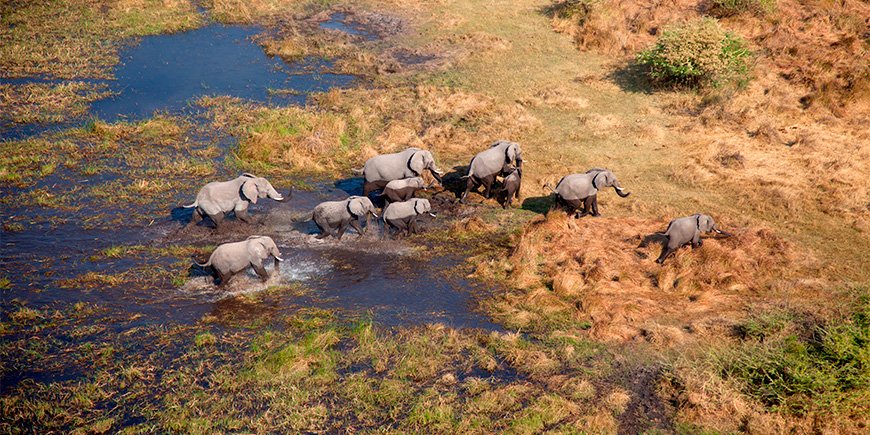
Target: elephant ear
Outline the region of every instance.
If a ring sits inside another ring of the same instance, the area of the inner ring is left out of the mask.
[[[351,212],[358,217],[364,215],[366,211],[363,201],[364,198],[360,197],[354,197],[349,200],[348,208]]]
[[[701,222],[701,230],[705,232],[711,232],[715,224],[713,218],[707,215],[702,215],[700,220]]]
[[[613,173],[609,171],[604,171],[603,174],[604,182],[604,186],[611,187],[615,183],[616,179],[616,178]]]
[[[255,236],[248,239],[247,249],[251,259],[260,258],[260,259],[265,258],[269,255],[269,249],[264,240],[263,236]]]
[[[258,197],[258,191],[255,180],[251,179],[243,183],[241,190],[245,198],[256,205]]]
[[[413,171],[419,176],[426,167],[425,162],[425,151],[416,151],[411,157],[408,162],[408,167]]]

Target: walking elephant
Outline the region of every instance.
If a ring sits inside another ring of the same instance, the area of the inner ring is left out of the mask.
[[[407,201],[413,198],[418,190],[426,190],[434,184],[425,185],[423,179],[419,177],[410,178],[390,181],[384,188],[381,194],[381,196],[387,203]]]
[[[203,264],[196,262],[197,266],[205,268],[210,266],[220,280],[220,286],[225,286],[234,275],[245,270],[249,267],[253,268],[262,281],[266,281],[269,276],[264,267],[263,262],[271,256],[273,257],[276,270],[280,261],[284,261],[273,239],[267,236],[254,235],[243,241],[223,244],[217,247],[210,256],[207,262]]]
[[[563,177],[553,191],[555,195],[555,206],[563,208],[568,214],[574,213],[576,218],[590,214],[594,216],[600,216],[597,203],[597,192],[604,187],[613,187],[617,194],[624,198],[629,196],[631,192],[625,192],[612,172],[608,169],[594,168],[582,174],[573,174]],[[577,212],[577,209],[582,209],[582,212]]]
[[[391,203],[383,212],[383,218],[385,223],[384,236],[388,234],[388,228],[392,228],[399,232],[403,232],[407,235],[420,232],[417,224],[417,220],[420,215],[428,213],[430,216],[435,217],[431,210],[430,202],[426,199],[415,198],[407,201]]]
[[[502,190],[506,196],[502,205],[504,209],[511,207],[512,201],[514,198],[519,199],[520,195],[520,191],[522,174],[522,169],[519,167],[513,167],[503,181],[503,186]]]
[[[522,168],[523,161],[520,147],[517,143],[504,140],[498,140],[490,148],[479,153],[471,160],[467,175],[463,177],[467,179],[466,188],[459,201],[463,204],[467,196],[471,191],[481,185],[485,187],[484,195],[488,200],[491,195],[491,187],[499,174],[506,175],[511,166]]]
[[[355,171],[364,175],[365,181],[363,188],[363,195],[367,196],[370,192],[383,189],[390,181],[416,177],[421,177],[424,170],[429,170],[436,180],[441,183],[442,172],[436,167],[435,160],[430,151],[412,147],[398,153],[378,155],[367,160],[363,168]]]
[[[195,208],[189,225],[196,225],[207,215],[214,223],[216,228],[219,228],[227,212],[234,211],[236,216],[245,223],[254,223],[247,211],[250,203],[256,204],[259,198],[269,198],[279,201],[285,200],[283,196],[275,190],[267,179],[245,173],[235,179],[223,182],[212,182],[207,184],[199,190],[195,202],[183,207],[188,208]],[[288,200],[292,195],[292,190],[288,195]]]
[[[362,236],[370,224],[369,217],[371,215],[377,218],[376,208],[368,197],[352,196],[344,200],[338,201],[329,201],[321,203],[315,207],[310,217],[322,232],[316,238],[322,239],[330,235],[341,239],[349,224]],[[362,217],[366,217],[366,229],[361,226],[360,221]]]
[[[656,233],[658,234],[667,237],[667,241],[664,245],[661,253],[656,262],[660,264],[682,246],[691,243],[693,249],[700,248],[704,242],[700,238],[702,234],[713,232],[727,236],[731,235],[719,229],[712,217],[705,214],[695,214],[693,215],[679,218],[671,221],[664,233]]]

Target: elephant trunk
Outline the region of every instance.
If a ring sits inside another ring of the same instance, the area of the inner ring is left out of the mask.
[[[715,232],[718,234],[722,235],[725,237],[730,237],[733,235],[729,233],[721,230],[718,227],[714,225],[713,230]]]
[[[271,186],[270,187],[268,191],[268,197],[274,200],[279,201],[281,201],[285,198]]]
[[[627,197],[632,193],[630,192],[625,192],[623,188],[617,183],[614,184],[614,189],[618,196],[622,197],[623,198]]]
[[[442,184],[442,175],[443,173],[434,166],[433,166],[429,168],[429,169],[434,178],[438,181],[439,184]]]

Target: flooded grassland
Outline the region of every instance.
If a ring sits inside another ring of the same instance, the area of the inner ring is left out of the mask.
[[[502,2],[484,9],[472,2],[285,2],[276,0],[193,2],[118,1],[105,3],[70,0],[3,6],[0,171],[0,274],[1,432],[297,432],[362,430],[442,432],[569,432],[610,433],[727,431],[770,432],[816,428],[853,432],[866,424],[867,279],[860,258],[862,214],[847,229],[855,244],[830,246],[819,241],[849,235],[808,231],[821,208],[778,226],[794,200],[740,208],[747,200],[729,201],[730,188],[681,170],[700,154],[684,152],[695,139],[663,106],[685,104],[680,97],[625,90],[601,57],[575,51],[570,39],[551,31],[546,1]],[[426,193],[439,217],[423,221],[424,234],[396,240],[382,238],[376,224],[363,236],[349,230],[342,240],[316,240],[314,223],[297,221],[319,202],[361,193],[361,179],[351,176],[369,157],[411,146],[431,149],[446,173],[444,187]],[[527,159],[520,207],[505,210],[474,193],[465,205],[455,203],[469,160],[478,151],[499,138],[519,141]],[[234,178],[243,171],[266,177],[288,199],[252,204],[253,225],[230,218],[220,232],[205,224],[188,227],[191,204],[199,187],[210,181]],[[249,271],[222,288],[194,264],[221,243],[243,239],[254,233],[274,238],[285,259],[264,283]],[[626,200],[601,192],[602,217],[574,220],[553,212],[546,184],[596,165],[612,168],[634,195]],[[708,241],[701,250],[683,250],[663,267],[651,263],[660,248],[647,237],[664,229],[670,215],[709,210],[735,237]]]

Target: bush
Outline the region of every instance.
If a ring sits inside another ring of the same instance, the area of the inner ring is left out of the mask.
[[[566,19],[571,19],[581,26],[585,23],[593,9],[593,6],[601,0],[565,0],[557,3],[552,6],[551,9],[554,15],[559,18]]]
[[[812,328],[804,334],[793,333],[773,341],[753,342],[743,347],[734,354],[726,357],[722,369],[725,376],[740,380],[746,393],[758,399],[767,406],[798,414],[820,409],[848,413],[856,405],[861,407],[862,397],[866,398],[870,392],[870,292],[865,290],[860,294],[849,318],[832,320]],[[783,318],[776,314],[777,322]]]
[[[743,13],[748,13],[762,15],[772,11],[775,6],[775,0],[713,0],[709,12],[712,15],[718,17],[727,17],[737,15]]]
[[[710,18],[704,18],[681,24],[665,27],[653,48],[640,52],[637,58],[638,63],[648,68],[648,74],[652,80],[658,83],[690,87],[719,87],[729,84],[741,86],[746,82],[749,68],[748,63],[750,54],[744,41],[739,37],[722,29],[717,20]]]

